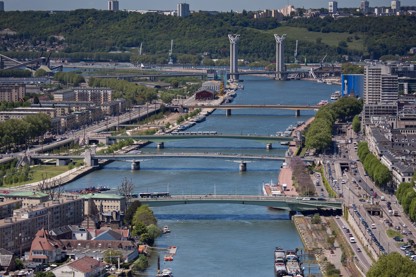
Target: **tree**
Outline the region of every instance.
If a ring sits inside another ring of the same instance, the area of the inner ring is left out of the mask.
[[[403,277],[416,276],[416,264],[407,258],[403,256],[396,252],[394,252],[387,255],[381,256],[377,262],[372,265],[366,276],[369,277],[388,277],[392,276],[399,277]]]
[[[131,225],[133,217],[137,209],[141,206],[141,202],[137,200],[136,200],[129,205],[125,214],[124,221],[127,225]]]
[[[133,266],[134,270],[138,271],[142,271],[146,270],[149,264],[148,263],[148,258],[144,255],[140,255],[137,261],[136,262],[135,261]]]
[[[35,276],[36,277],[55,277],[55,274],[49,271],[47,272],[37,272]]]
[[[122,261],[123,256],[121,252],[121,251],[111,249],[107,249],[104,253],[104,257],[103,257],[105,262],[108,263],[113,264],[117,264],[119,259]]]
[[[151,209],[146,205],[141,205],[136,211],[135,213],[132,221],[133,225],[137,225],[141,223],[147,226],[151,224],[155,224],[158,222],[157,221]]]
[[[128,180],[125,176],[122,181],[122,182],[117,189],[118,189],[118,192],[126,198],[127,203],[130,203],[135,186],[130,178],[130,180]]]
[[[354,116],[352,123],[352,128],[355,133],[358,133],[360,131],[361,127],[361,123],[358,115]]]
[[[148,226],[147,227],[147,232],[150,236],[151,237],[154,239],[155,239],[161,235],[161,231],[159,227],[153,224],[152,224]]]
[[[134,236],[138,236],[142,235],[142,234],[147,232],[147,228],[146,227],[142,222],[138,222],[137,224],[134,224],[132,231],[132,235]]]

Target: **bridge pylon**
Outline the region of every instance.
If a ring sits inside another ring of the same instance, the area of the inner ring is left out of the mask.
[[[237,80],[239,79],[238,70],[238,57],[237,53],[238,47],[238,43],[240,35],[236,34],[229,34],[228,36],[230,43],[230,80]]]
[[[279,80],[284,80],[286,79],[286,75],[284,74],[285,70],[284,55],[284,43],[283,43],[286,37],[286,33],[281,36],[277,35],[279,34],[274,34],[275,39],[276,43],[276,79]]]

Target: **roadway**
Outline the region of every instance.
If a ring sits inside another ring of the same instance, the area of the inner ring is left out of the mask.
[[[177,107],[188,108],[204,108],[225,109],[270,109],[291,110],[316,110],[320,108],[320,106],[316,105],[288,105],[284,104],[270,105],[242,105],[238,104],[234,105],[214,105],[197,104],[193,105],[187,105],[179,106]]]
[[[342,202],[334,199],[310,200],[307,198],[283,196],[268,196],[246,195],[228,195],[207,194],[203,195],[173,195],[168,197],[150,198],[139,198],[141,203],[154,207],[174,205],[191,204],[222,203],[253,205],[270,207],[270,206],[290,211],[304,211],[322,209],[341,209],[342,205]]]

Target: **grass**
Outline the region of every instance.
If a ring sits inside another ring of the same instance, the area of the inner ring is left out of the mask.
[[[341,40],[347,42],[348,48],[348,49],[353,50],[364,51],[365,49],[363,43],[365,37],[361,34],[357,34],[358,40],[354,38],[356,34],[343,33],[339,33],[333,32],[327,33],[313,32],[309,31],[305,28],[297,27],[286,26],[282,26],[275,29],[266,32],[273,34],[277,33],[280,34],[288,34],[288,38],[292,40],[299,40],[299,48],[303,47],[302,46],[301,41],[306,41],[315,43],[318,38],[321,38],[323,43],[336,48]],[[348,37],[352,38],[351,42],[348,42]]]
[[[337,197],[337,193],[333,190],[325,176],[323,167],[321,167],[319,171],[321,175],[323,182],[324,185],[328,193],[329,197],[335,198]]]
[[[35,166],[30,169],[31,176],[30,180],[24,182],[16,183],[10,185],[6,185],[6,187],[13,187],[36,182],[43,180],[43,177],[50,178],[54,177],[63,173],[69,170],[68,166],[43,165],[39,165],[41,166]]]
[[[391,238],[398,236],[398,237],[402,238],[402,237],[401,233],[397,231],[392,229],[388,229],[386,232],[387,236]]]

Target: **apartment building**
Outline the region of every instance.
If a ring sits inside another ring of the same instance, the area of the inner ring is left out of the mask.
[[[0,102],[15,102],[22,101],[24,98],[26,94],[26,85],[22,84],[18,84],[16,85],[0,85]]]

